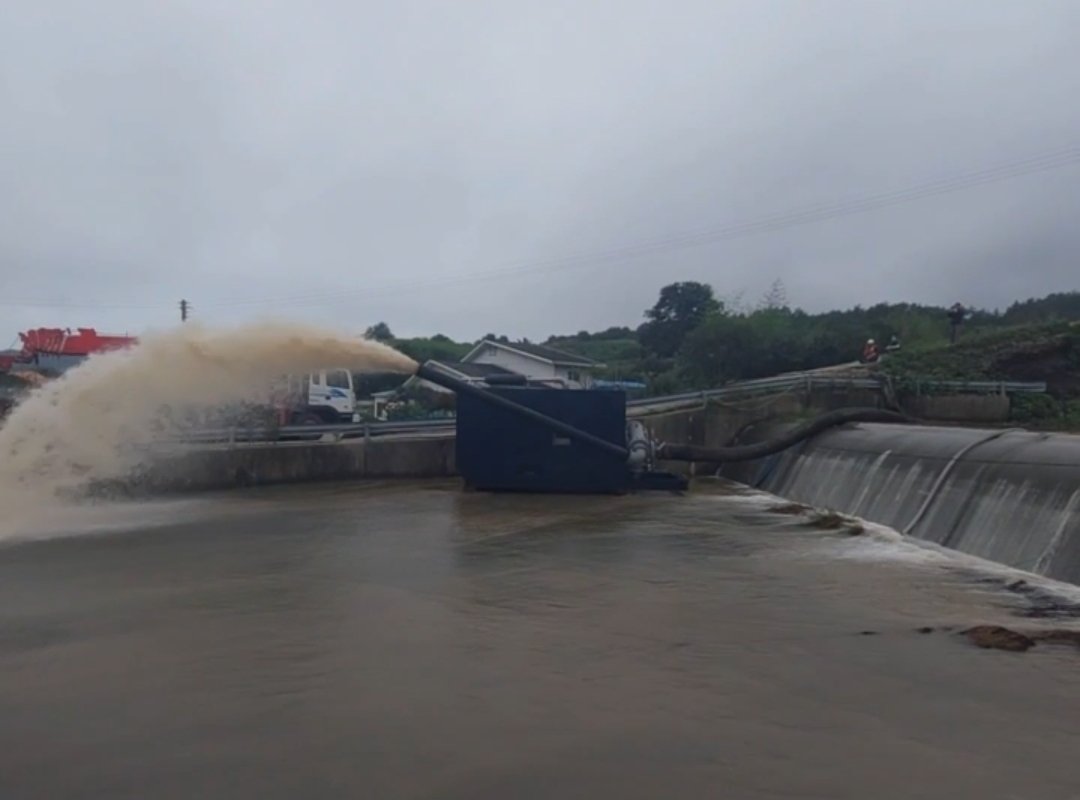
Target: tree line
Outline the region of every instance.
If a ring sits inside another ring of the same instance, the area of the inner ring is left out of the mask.
[[[790,306],[782,283],[777,281],[753,308],[723,302],[707,283],[684,281],[664,286],[640,325],[549,337],[544,344],[605,363],[601,378],[644,380],[650,394],[717,386],[728,381],[750,379],[856,361],[868,337],[884,344],[896,336],[904,349],[944,346],[949,342],[950,325],[947,305],[936,306],[907,303],[887,303],[812,314]],[[1019,301],[1004,310],[970,309],[962,328],[965,336],[982,330],[1042,322],[1080,319],[1080,292],[1067,292]],[[395,338],[385,322],[368,328],[367,336],[389,343],[416,360],[460,360],[475,344],[456,342],[444,335],[406,339]],[[505,334],[489,334],[483,338],[512,342]]]
[[[884,345],[895,337],[904,349],[926,349],[947,345],[950,335],[949,305],[934,306],[909,303],[886,303],[814,314],[789,306],[783,284],[777,281],[754,308],[733,307],[716,297],[711,285],[697,282],[679,282],[663,287],[655,304],[645,311],[645,320],[624,342],[637,344],[637,352],[622,360],[606,361],[611,377],[643,377],[652,393],[712,387],[730,381],[751,379],[857,361],[868,338]],[[961,335],[970,336],[986,330],[1042,322],[1080,319],[1080,291],[1015,302],[1005,310],[968,309]],[[578,336],[552,338],[551,343],[593,357],[598,354],[595,339]]]

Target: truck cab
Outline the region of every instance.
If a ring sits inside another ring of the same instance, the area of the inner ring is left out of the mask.
[[[287,398],[282,409],[282,421],[286,424],[325,424],[354,423],[359,421],[352,372],[343,368],[329,368],[301,375],[290,375],[287,379]]]

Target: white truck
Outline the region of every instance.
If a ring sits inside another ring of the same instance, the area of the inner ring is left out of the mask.
[[[299,375],[290,375],[283,382],[274,402],[279,424],[286,425],[305,424],[309,425],[355,423],[360,421],[357,405],[352,373],[345,368],[330,368]]]

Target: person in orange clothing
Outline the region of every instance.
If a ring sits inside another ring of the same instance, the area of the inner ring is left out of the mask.
[[[864,363],[875,363],[879,357],[879,351],[875,341],[873,338],[868,339],[863,349],[863,355],[862,359]]]

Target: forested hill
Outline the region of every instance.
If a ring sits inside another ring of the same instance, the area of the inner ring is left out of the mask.
[[[686,388],[705,388],[733,380],[748,379],[856,361],[868,337],[884,346],[895,335],[906,353],[932,350],[950,343],[948,307],[898,303],[810,314],[787,305],[781,287],[775,287],[755,310],[731,310],[715,299],[709,286],[698,284],[674,284],[662,290],[660,300],[646,312],[646,321],[637,328],[614,328],[597,333],[580,332],[570,336],[552,336],[547,343],[606,363],[608,377],[644,378],[652,391],[659,393]],[[1017,302],[1003,311],[970,310],[958,333],[960,342],[989,331],[1004,331],[1024,325],[1080,320],[1080,291]]]
[[[950,343],[948,307],[898,303],[811,314],[788,305],[782,285],[776,284],[755,308],[731,308],[718,299],[709,285],[695,282],[682,282],[663,287],[656,303],[644,313],[644,322],[634,327],[616,327],[601,331],[550,336],[543,344],[588,357],[605,364],[601,377],[645,380],[650,394],[714,386],[727,382],[856,361],[867,338],[875,338],[882,346],[897,336],[905,353],[932,350]],[[1080,290],[1020,301],[1003,310],[970,309],[958,332],[960,342],[993,331],[1003,332],[1012,327],[1080,320]],[[456,361],[469,351],[473,343],[458,343],[443,335],[397,340],[383,322],[368,331],[370,336],[390,342],[417,360],[432,358]],[[515,341],[507,334],[488,334],[487,338]]]

